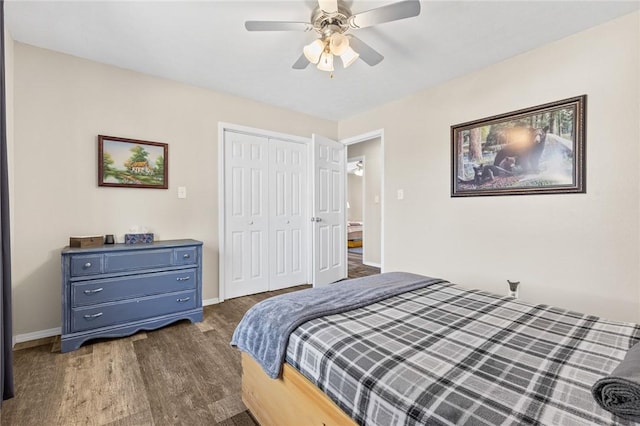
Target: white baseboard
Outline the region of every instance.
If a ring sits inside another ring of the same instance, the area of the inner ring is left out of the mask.
[[[61,335],[61,327],[57,327],[55,328],[28,333],[20,334],[13,336],[12,341],[12,347],[14,347],[17,343],[21,343],[35,340],[43,338]],[[218,298],[209,299],[203,300],[203,306],[213,305],[220,303]]]
[[[381,264],[372,262],[367,262],[363,261],[363,264],[369,266],[379,268],[381,268]]]
[[[216,304],[220,303],[220,302],[219,298],[214,298],[210,299],[204,299],[202,303],[203,303],[203,306],[207,306]]]
[[[13,336],[13,346],[18,343],[21,343],[35,340],[48,337],[56,336],[61,334],[61,327],[57,327],[55,328],[28,333],[20,334]]]

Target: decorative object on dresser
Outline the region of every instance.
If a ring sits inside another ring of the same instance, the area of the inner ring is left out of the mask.
[[[98,186],[168,189],[168,144],[116,137],[99,135],[98,140]]]
[[[69,247],[80,248],[98,247],[103,245],[103,237],[100,235],[96,236],[82,236],[70,237]]]
[[[125,244],[146,244],[153,243],[154,239],[154,233],[126,233],[124,239]]]
[[[87,340],[100,337],[119,337],[129,335],[141,330],[149,330],[158,328],[181,319],[188,319],[194,322],[202,321],[202,242],[188,239],[162,241],[139,245],[117,244],[88,249],[67,247],[62,250],[62,328],[61,351],[66,352],[76,349]]]

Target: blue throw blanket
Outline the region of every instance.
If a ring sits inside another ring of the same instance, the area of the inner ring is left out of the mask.
[[[282,369],[289,337],[292,331],[303,323],[319,317],[340,313],[359,308],[407,292],[446,281],[414,274],[401,272],[392,272],[340,282],[326,287],[302,290],[273,297],[256,304],[246,313],[234,332],[231,342],[232,345],[249,354],[260,364],[270,378],[278,378]]]

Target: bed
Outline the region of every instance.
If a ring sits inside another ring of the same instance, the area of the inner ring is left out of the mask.
[[[362,246],[363,222],[356,222],[350,221],[347,225],[347,243],[349,248],[358,247]]]
[[[268,299],[249,310],[234,333],[232,343],[243,351],[243,401],[262,425],[311,424],[365,424],[369,425],[456,424],[635,424],[600,408],[591,394],[591,387],[599,379],[613,371],[633,345],[640,340],[640,328],[635,324],[610,321],[545,305],[533,305],[511,298],[459,287],[443,280],[404,273],[389,273],[347,281],[330,287],[305,290]]]

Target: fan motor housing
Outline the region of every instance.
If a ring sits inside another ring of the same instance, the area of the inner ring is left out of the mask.
[[[316,31],[324,37],[327,37],[334,33],[345,33],[349,28],[349,19],[352,14],[350,10],[342,1],[338,1],[338,12],[334,13],[328,13],[317,7],[316,7],[312,13],[310,21]]]

